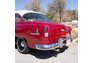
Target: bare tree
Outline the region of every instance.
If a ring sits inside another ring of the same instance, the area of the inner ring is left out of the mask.
[[[32,0],[31,4],[32,4],[31,8],[33,9],[31,10],[38,11],[40,10],[40,1],[38,0]]]
[[[40,4],[41,2],[41,0],[31,0],[31,2],[27,4],[25,8],[28,10],[31,10],[39,12],[43,12],[44,9],[42,8]]]
[[[50,13],[55,12],[52,14],[56,14],[60,21],[61,22],[62,21],[62,17],[65,6],[65,0],[53,0],[53,3],[50,3],[49,6],[48,13]]]
[[[56,8],[59,15],[60,21],[61,23],[61,19],[63,14],[62,15],[65,5],[65,0],[56,0],[56,2],[57,8]]]
[[[78,20],[78,11],[77,10],[73,10],[73,15],[72,13],[73,20]]]

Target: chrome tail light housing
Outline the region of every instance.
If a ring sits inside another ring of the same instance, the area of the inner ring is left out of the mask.
[[[44,29],[44,36],[47,37],[48,37],[48,26],[45,26]]]

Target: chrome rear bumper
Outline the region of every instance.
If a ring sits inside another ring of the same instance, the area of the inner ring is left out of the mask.
[[[36,49],[41,50],[53,50],[57,48],[62,48],[63,46],[63,42],[66,40],[70,40],[71,43],[72,41],[72,37],[70,36],[71,37],[63,38],[59,38],[57,43],[44,45],[40,44],[36,44]]]

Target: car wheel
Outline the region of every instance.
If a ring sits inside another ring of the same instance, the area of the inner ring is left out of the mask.
[[[15,37],[15,49],[17,49],[17,37]]]
[[[29,50],[26,40],[22,38],[18,38],[17,41],[17,48],[20,53],[24,53],[25,54],[29,52]]]

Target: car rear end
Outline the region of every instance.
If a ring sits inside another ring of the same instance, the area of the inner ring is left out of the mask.
[[[72,41],[71,32],[72,29],[70,29],[72,28],[64,25],[56,24],[49,24],[44,26],[44,31],[43,29],[44,33],[44,38],[42,43],[44,44],[36,44],[36,48],[40,50],[53,50],[57,48],[62,48],[67,42]]]

